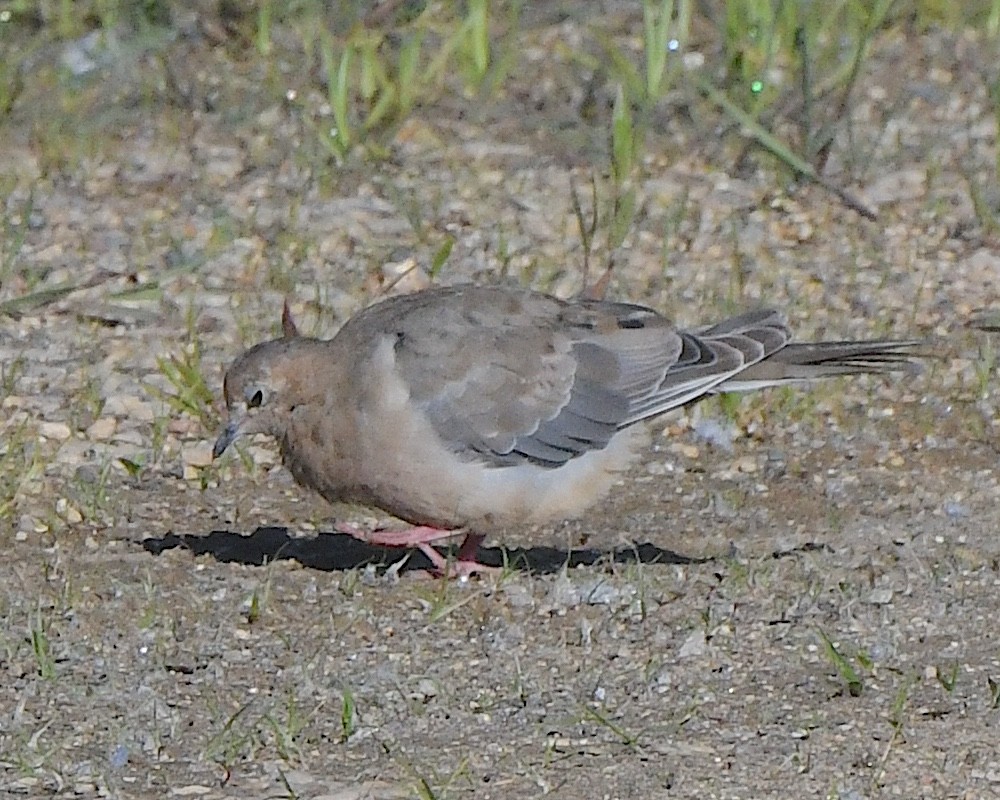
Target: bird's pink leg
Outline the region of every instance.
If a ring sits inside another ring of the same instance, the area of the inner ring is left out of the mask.
[[[456,559],[451,562],[432,547],[430,543],[456,536],[461,530],[440,529],[428,526],[417,526],[400,531],[389,531],[383,530],[365,531],[347,524],[339,523],[334,527],[338,532],[346,534],[371,545],[398,548],[412,547],[421,551],[432,563],[432,569],[436,574],[457,577],[466,577],[475,573],[484,574],[490,572],[498,572],[497,568],[482,564],[476,560],[477,551],[485,537],[481,534],[467,534],[460,547]]]

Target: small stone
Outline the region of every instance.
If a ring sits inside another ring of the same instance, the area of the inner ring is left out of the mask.
[[[207,467],[211,465],[213,460],[212,450],[213,448],[211,443],[206,442],[183,446],[181,450],[181,459],[185,467]]]
[[[125,430],[117,432],[114,440],[121,445],[131,445],[142,449],[146,445],[146,440],[138,430],[133,429],[131,430]]]
[[[534,603],[534,598],[528,588],[519,584],[510,584],[504,586],[503,591],[508,605],[512,608],[522,609],[531,607]]]
[[[621,589],[602,579],[597,579],[578,587],[580,599],[589,605],[615,605],[629,589]]]
[[[988,274],[995,271],[1000,270],[1000,257],[989,248],[981,248],[969,257],[966,263],[972,270],[983,271]]]
[[[668,450],[671,452],[692,460],[698,458],[700,454],[700,450],[696,445],[688,444],[681,442],[677,442],[669,445]]]
[[[753,456],[744,456],[736,461],[733,466],[736,471],[747,474],[757,473],[758,467],[757,459]]]
[[[660,476],[678,473],[682,473],[683,469],[678,469],[674,464],[668,461],[651,461],[645,465],[646,473],[652,476]]]
[[[183,438],[190,437],[200,429],[201,423],[194,419],[183,417],[178,417],[170,420],[167,425],[167,428],[170,432]]]
[[[38,428],[38,433],[42,438],[63,442],[70,438],[71,434],[71,430],[67,424],[62,422],[41,422]]]
[[[154,422],[155,414],[152,404],[137,397],[129,395],[117,395],[108,398],[105,403],[102,412],[105,416],[113,416],[119,418],[128,418],[143,422]]]
[[[245,162],[241,151],[238,147],[215,146],[209,148],[203,174],[209,183],[220,186],[229,185],[243,171]]]
[[[108,760],[109,766],[113,769],[120,769],[127,764],[129,752],[126,746],[122,744],[119,744],[109,752]]]
[[[111,438],[115,433],[117,426],[117,420],[113,417],[101,417],[92,423],[86,430],[86,435],[88,439],[95,441],[105,441]]]
[[[697,630],[691,632],[680,647],[679,654],[681,658],[704,655],[707,650],[707,643],[705,635],[703,631]]]
[[[565,614],[568,609],[579,605],[581,600],[579,590],[563,572],[553,583],[547,595],[546,602],[540,609],[540,613],[550,613]]]
[[[69,524],[79,524],[83,519],[81,512],[69,502],[67,498],[60,498],[56,501],[55,508],[57,515]]]
[[[893,599],[893,590],[889,588],[879,588],[871,591],[868,596],[868,603],[875,605],[886,605],[891,603]]]
[[[881,172],[878,179],[870,185],[865,193],[866,199],[869,203],[878,206],[903,201],[911,201],[924,195],[927,190],[927,173],[925,167],[916,167],[907,169]]]
[[[205,795],[211,793],[212,789],[207,786],[195,784],[191,784],[183,787],[176,787],[170,790],[172,795],[180,797],[193,797]]]
[[[765,477],[772,479],[781,478],[787,473],[787,461],[783,451],[773,449],[768,451],[764,465],[763,470]]]
[[[430,279],[426,272],[419,266],[415,259],[411,257],[399,262],[390,262],[383,265],[382,270],[383,283],[392,287],[396,293],[409,293],[425,289],[430,286]]]
[[[435,697],[438,695],[438,691],[437,687],[433,681],[427,678],[419,680],[416,691],[419,698],[425,701]]]
[[[254,464],[263,469],[267,469],[274,466],[278,463],[278,455],[274,448],[254,445],[247,448],[247,452]]]

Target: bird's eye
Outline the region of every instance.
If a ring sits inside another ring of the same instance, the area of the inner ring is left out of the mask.
[[[264,400],[263,394],[262,390],[258,389],[252,392],[248,390],[247,395],[247,405],[248,409],[256,408],[261,406]]]

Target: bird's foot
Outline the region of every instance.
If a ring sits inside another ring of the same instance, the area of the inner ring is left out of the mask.
[[[497,574],[501,573],[501,568],[483,564],[476,560],[479,547],[485,537],[480,534],[468,534],[459,549],[454,559],[450,559],[445,557],[428,543],[418,544],[417,548],[432,562],[432,571],[442,577],[452,577],[464,580],[474,574],[484,575],[489,574]]]
[[[485,537],[480,534],[467,534],[454,559],[447,558],[434,548],[431,543],[457,535],[462,531],[435,528],[428,526],[417,526],[399,531],[376,530],[368,531],[343,523],[339,523],[334,527],[337,531],[351,536],[370,545],[397,548],[416,548],[431,561],[431,571],[440,576],[466,578],[474,574],[498,573],[500,568],[482,564],[476,560],[478,549]]]

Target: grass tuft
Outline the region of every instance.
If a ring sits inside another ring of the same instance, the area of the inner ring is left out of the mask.
[[[848,657],[844,655],[833,641],[821,630],[817,631],[823,645],[824,651],[840,678],[845,682],[849,694],[853,697],[859,697],[863,691],[864,685],[861,674],[855,669]]]

